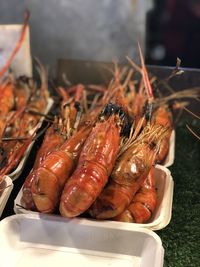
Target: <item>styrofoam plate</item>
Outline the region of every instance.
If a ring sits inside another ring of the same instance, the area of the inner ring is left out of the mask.
[[[28,157],[31,151],[31,149],[34,143],[34,140],[28,147],[22,158],[19,163],[15,169],[12,173],[8,174],[10,178],[14,181],[15,180],[19,177],[23,170],[23,168],[24,168]],[[53,104],[53,100],[54,99],[50,98],[49,97],[46,109],[44,113],[45,114],[47,114],[51,108]],[[37,126],[37,128],[38,130],[41,126],[44,118],[42,117],[39,122]]]
[[[12,181],[9,176],[5,176],[4,180],[1,182],[0,187],[0,218],[2,214],[7,202],[13,188],[13,184]]]
[[[163,267],[164,251],[161,240],[158,235],[148,229],[138,228],[130,231],[121,227],[115,228],[111,227],[104,227],[100,221],[95,224],[89,221],[83,223],[81,219],[76,218],[71,220],[57,216],[50,215],[28,214],[23,214],[19,215],[14,215],[6,218],[0,222],[0,251],[1,267],[30,267],[37,266],[48,267],[63,266],[92,266],[102,267],[100,266],[125,267]]]
[[[155,169],[155,174],[156,184],[158,196],[158,202],[157,207],[151,219],[150,219],[148,223],[139,224],[137,223],[127,223],[112,221],[107,221],[109,220],[102,221],[102,224],[106,226],[119,226],[126,225],[125,227],[129,229],[135,228],[136,227],[140,227],[149,229],[154,230],[158,230],[163,228],[170,222],[172,210],[173,190],[173,179],[171,175],[171,173],[166,167],[159,165],[157,165]],[[28,214],[33,213],[37,214],[37,212],[30,211],[25,209],[20,206],[20,202],[22,194],[22,189],[21,189],[18,194],[14,202],[14,210],[16,214],[25,213],[23,214]],[[96,221],[98,220],[90,219],[86,219],[80,218],[84,221],[88,221],[87,220],[91,221],[95,226]]]

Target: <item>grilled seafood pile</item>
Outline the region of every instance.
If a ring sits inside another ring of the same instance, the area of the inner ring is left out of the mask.
[[[32,142],[36,132],[38,129],[41,117],[40,113],[44,113],[47,105],[49,95],[45,75],[44,70],[40,68],[42,80],[41,86],[37,86],[33,79],[26,77],[20,77],[16,79],[11,75],[7,76],[0,85],[0,130],[0,174],[1,180],[4,175],[8,174],[16,167],[30,143]]]
[[[109,219],[118,221],[144,223],[150,219],[157,206],[157,194],[154,173],[156,163],[162,164],[168,154],[170,138],[173,128],[172,102],[176,100],[176,107],[181,98],[193,98],[198,97],[200,92],[198,88],[174,94],[170,91],[170,96],[154,95],[154,79],[149,78],[140,48],[141,68],[129,59],[132,66],[131,69],[115,67],[113,78],[108,85],[98,86],[80,84],[66,88],[58,87],[57,91],[61,97],[59,113],[46,132],[41,146],[37,154],[35,163],[30,173],[25,180],[22,190],[21,206],[26,209],[46,213],[60,213],[63,217],[87,216],[98,219]],[[139,80],[133,79],[135,72],[141,76]],[[180,102],[180,107],[184,106],[186,102]]]
[[[10,56],[5,64],[0,71],[0,184],[3,180],[5,175],[9,174],[16,168],[25,152],[35,136],[39,126],[39,122],[44,113],[47,106],[49,95],[47,74],[45,69],[39,61],[37,61],[37,68],[40,78],[40,85],[34,79],[26,76],[16,77],[14,73],[9,69],[13,59],[19,50],[23,42],[28,24],[29,15],[27,12],[18,42],[16,43]]]

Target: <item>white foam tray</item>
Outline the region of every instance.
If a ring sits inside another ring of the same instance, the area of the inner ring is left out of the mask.
[[[148,229],[138,228],[130,230],[120,227],[106,226],[99,222],[93,223],[89,221],[85,222],[78,218],[71,220],[56,216],[33,214],[22,214],[20,215],[14,215],[6,218],[0,222],[0,251],[1,267],[33,267],[37,266],[48,267],[63,266],[86,267],[94,266],[101,267],[109,266],[114,267],[163,267],[164,251],[161,240],[158,235]]]
[[[29,155],[31,151],[32,147],[34,143],[34,140],[28,147],[22,158],[19,163],[15,169],[12,173],[8,174],[10,178],[14,181],[15,180],[19,177],[22,172],[24,168]],[[49,98],[47,104],[46,110],[45,110],[44,114],[47,114],[51,108],[53,104],[53,99],[51,98]],[[38,130],[41,126],[44,119],[43,117],[42,117],[39,122],[37,126],[37,128]]]
[[[0,218],[2,214],[7,202],[13,188],[13,184],[11,179],[9,178],[11,177],[5,176],[4,180],[1,182],[0,187]]]
[[[135,223],[127,223],[108,220],[102,221],[102,225],[106,227],[114,226],[116,227],[120,226],[130,230],[136,228],[134,227],[139,227],[154,230],[158,230],[163,228],[168,225],[171,219],[172,210],[173,194],[173,190],[174,184],[173,179],[170,171],[165,167],[157,164],[155,171],[156,184],[158,196],[158,204],[156,209],[151,219],[146,223],[141,224]],[[14,210],[16,214],[24,213],[25,214],[37,214],[39,213],[24,209],[20,206],[20,202],[22,194],[22,188],[18,194],[14,202]],[[91,221],[95,225],[98,220],[81,218],[83,222]]]

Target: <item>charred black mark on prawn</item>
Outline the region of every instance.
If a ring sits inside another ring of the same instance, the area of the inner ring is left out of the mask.
[[[128,114],[124,111],[122,107],[113,103],[108,103],[104,108],[102,111],[99,116],[99,120],[102,121],[106,120],[107,119],[112,115],[118,115],[120,120],[121,134],[121,135],[128,136],[130,131],[131,126],[133,122],[132,121]]]
[[[99,116],[101,120],[102,116],[104,119],[104,117],[108,117],[114,114],[118,114],[121,118],[122,115],[123,117],[125,113],[124,113],[123,109],[119,106],[113,103],[108,103],[104,108],[100,114]]]

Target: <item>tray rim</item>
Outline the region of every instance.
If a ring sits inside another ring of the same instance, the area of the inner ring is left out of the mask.
[[[77,217],[72,219],[59,216],[59,215],[48,214],[36,213],[31,213],[27,214],[23,213],[24,214],[14,214],[10,216],[6,217],[2,220],[0,222],[0,227],[4,224],[9,223],[14,220],[29,219],[39,220],[43,220],[51,222],[57,222],[66,223],[67,226],[67,223],[75,225],[81,225],[98,228],[103,228],[108,229],[106,228],[117,230],[145,233],[153,237],[159,245],[162,245],[162,241],[160,237],[153,231],[151,229],[140,227],[133,227],[133,229],[128,228],[130,227],[124,227],[121,222],[121,224],[115,225],[109,224],[111,225],[106,225],[101,222],[103,221],[96,221],[95,225],[91,220],[90,220],[79,218]]]
[[[159,217],[153,222],[143,224],[137,223],[120,222],[116,221],[108,220],[98,220],[91,218],[85,218],[81,217],[81,218],[77,217],[68,220],[80,219],[84,224],[88,221],[89,221],[93,224],[97,222],[101,222],[101,225],[104,225],[104,227],[113,227],[113,225],[118,228],[119,227],[123,227],[130,230],[135,227],[140,228],[144,228],[152,230],[158,230],[162,229],[168,225],[171,219],[172,213],[173,194],[174,182],[171,173],[171,171],[164,166],[160,165],[156,165],[155,168],[159,169],[165,173],[166,174],[166,178],[168,181],[168,189],[166,193],[165,191],[165,202],[166,202],[168,198],[168,203],[165,216]],[[13,209],[16,214],[39,214],[43,215],[42,213],[34,211],[26,210],[21,207],[18,208],[17,205],[20,203],[16,202],[19,200],[22,188],[23,187],[21,187],[14,201],[14,205]],[[51,216],[56,216],[63,218],[61,215],[53,215],[53,214]]]
[[[136,228],[131,230],[123,227],[117,227],[109,226],[111,227],[106,227],[99,222],[94,225],[90,221],[86,221],[83,225],[83,222],[78,218],[74,218],[73,221],[68,218],[44,214],[16,214],[5,218],[0,222],[0,238],[2,234],[4,242],[9,242],[9,235],[5,234],[7,227],[11,226],[16,233],[17,240],[20,236],[21,230],[17,231],[19,226],[21,229],[20,222],[21,220],[23,225],[23,220],[30,219],[35,220],[39,220],[42,224],[41,220],[46,220],[51,223],[52,222],[57,224],[62,223],[66,224],[67,228],[70,224],[70,227],[78,227],[82,225],[92,228],[96,231],[101,228],[104,231],[103,229],[112,229],[117,232],[118,230],[122,231],[122,234],[130,231],[132,236],[140,234],[140,233],[146,235],[143,237],[145,240],[150,239],[155,241],[153,251],[155,257],[153,267],[163,267],[165,249],[164,249],[161,238],[156,233],[149,229],[134,227]],[[33,245],[33,247],[40,248],[46,247],[47,249],[52,246],[54,247],[54,245],[43,243],[45,244]],[[140,256],[142,260],[144,247],[142,247]],[[24,244],[22,241],[22,249],[26,247],[26,241]],[[32,242],[28,241],[27,243],[30,247],[31,243]],[[12,227],[13,222],[17,227]],[[57,247],[63,248],[58,243]],[[97,250],[97,252],[101,253],[101,250]],[[144,261],[147,261],[146,256]],[[118,254],[116,251],[114,254]],[[73,248],[76,249],[75,245]],[[11,248],[9,246],[7,249]],[[143,266],[145,266],[143,262]],[[25,224],[26,226],[26,221]]]
[[[5,174],[4,179],[6,182],[6,184],[8,187],[4,189],[1,196],[0,197],[0,218],[5,208],[7,202],[9,198],[14,186],[11,178],[7,175],[6,176]]]

